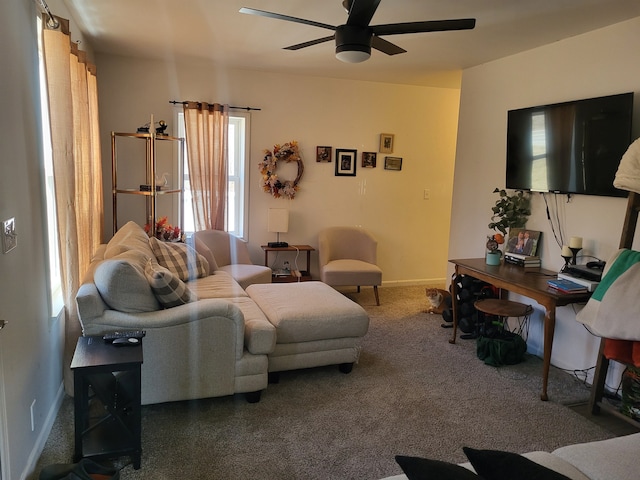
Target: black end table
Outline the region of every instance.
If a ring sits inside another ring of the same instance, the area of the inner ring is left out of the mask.
[[[99,336],[79,337],[71,365],[74,375],[75,440],[74,463],[84,457],[96,459],[112,458],[129,455],[132,457],[134,469],[139,469],[141,465],[141,365],[143,361],[142,345],[118,347],[107,343]]]

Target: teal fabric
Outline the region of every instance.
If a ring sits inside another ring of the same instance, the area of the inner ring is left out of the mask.
[[[630,268],[634,265],[640,262],[640,252],[624,249],[619,255],[614,262],[609,268],[594,292],[591,298],[598,301],[601,301],[607,291],[618,278]]]

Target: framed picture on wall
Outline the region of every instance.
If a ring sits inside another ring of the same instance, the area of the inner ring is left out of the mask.
[[[379,151],[382,153],[393,153],[394,141],[394,134],[381,133],[380,136],[380,142]]]
[[[362,155],[362,159],[361,166],[364,168],[374,168],[376,167],[376,163],[377,155],[375,152],[363,152]]]
[[[356,176],[356,168],[357,150],[347,149],[336,149],[336,159],[335,176]]]
[[[316,149],[316,161],[319,162],[331,162],[332,160],[332,147],[330,146],[317,146]]]
[[[384,169],[389,170],[393,170],[400,171],[402,168],[402,160],[404,160],[400,157],[394,157],[387,156],[385,159]]]

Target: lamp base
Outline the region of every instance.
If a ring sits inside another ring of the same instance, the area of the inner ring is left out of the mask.
[[[285,248],[289,246],[287,242],[268,242],[267,246],[270,248]]]

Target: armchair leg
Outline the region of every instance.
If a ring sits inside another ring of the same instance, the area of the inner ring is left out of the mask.
[[[375,284],[373,287],[374,288],[374,292],[376,300],[377,307],[378,306],[380,306],[379,296],[378,292],[378,288]]]
[[[361,289],[361,288],[358,284],[357,289],[357,293],[360,293]]]

